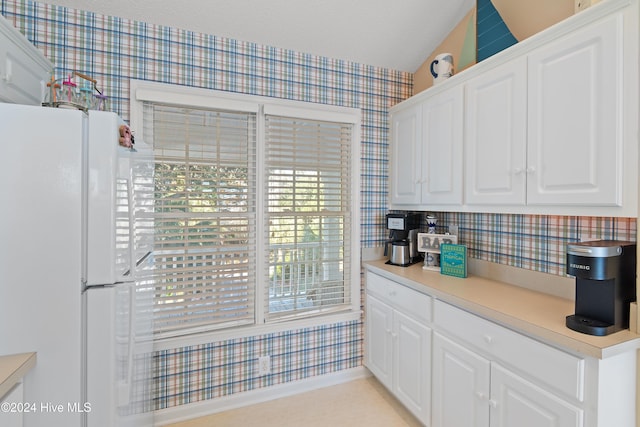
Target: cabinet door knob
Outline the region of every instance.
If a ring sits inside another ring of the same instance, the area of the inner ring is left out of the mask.
[[[476,397],[481,400],[484,400],[488,397],[485,394],[479,391],[476,392]]]
[[[513,172],[514,175],[520,175],[524,173],[526,171],[522,168],[518,167],[514,169]]]
[[[498,402],[497,401],[493,399],[489,399],[489,401],[488,401],[490,406],[495,409],[498,405]]]
[[[528,166],[526,170],[528,174],[532,174],[536,172],[536,168],[533,166]]]
[[[484,336],[484,340],[487,344],[491,344],[493,341],[493,340],[492,336],[488,335],[486,335]]]

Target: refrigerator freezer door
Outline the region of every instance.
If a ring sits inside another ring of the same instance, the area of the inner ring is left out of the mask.
[[[86,400],[92,409],[87,413],[88,427],[144,427],[153,425],[153,413],[151,405],[152,347],[152,335],[150,310],[152,295],[136,289],[134,283],[125,283],[114,286],[96,287],[89,288],[84,294],[87,311],[86,333],[87,337],[86,373],[87,383]]]

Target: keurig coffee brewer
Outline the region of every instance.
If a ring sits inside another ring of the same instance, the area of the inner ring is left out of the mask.
[[[576,280],[575,307],[575,314],[566,317],[566,327],[590,335],[604,336],[629,327],[629,315],[630,303],[636,300],[636,244],[632,242],[605,240],[587,242],[573,243],[567,245],[566,268],[567,274],[575,276]]]

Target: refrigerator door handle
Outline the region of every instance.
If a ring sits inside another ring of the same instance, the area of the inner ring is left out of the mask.
[[[139,266],[147,260],[152,253],[152,251],[148,251],[134,264],[136,268],[137,267]],[[130,269],[123,274],[123,276],[129,276],[132,274],[132,270]]]

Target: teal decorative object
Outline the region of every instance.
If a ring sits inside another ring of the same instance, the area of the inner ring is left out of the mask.
[[[512,45],[517,43],[517,41],[490,0],[477,0],[477,23],[476,27],[477,35],[477,62],[480,62]]]
[[[441,244],[440,249],[441,253],[440,258],[441,274],[463,278],[467,278],[467,248],[465,245],[453,244]]]

